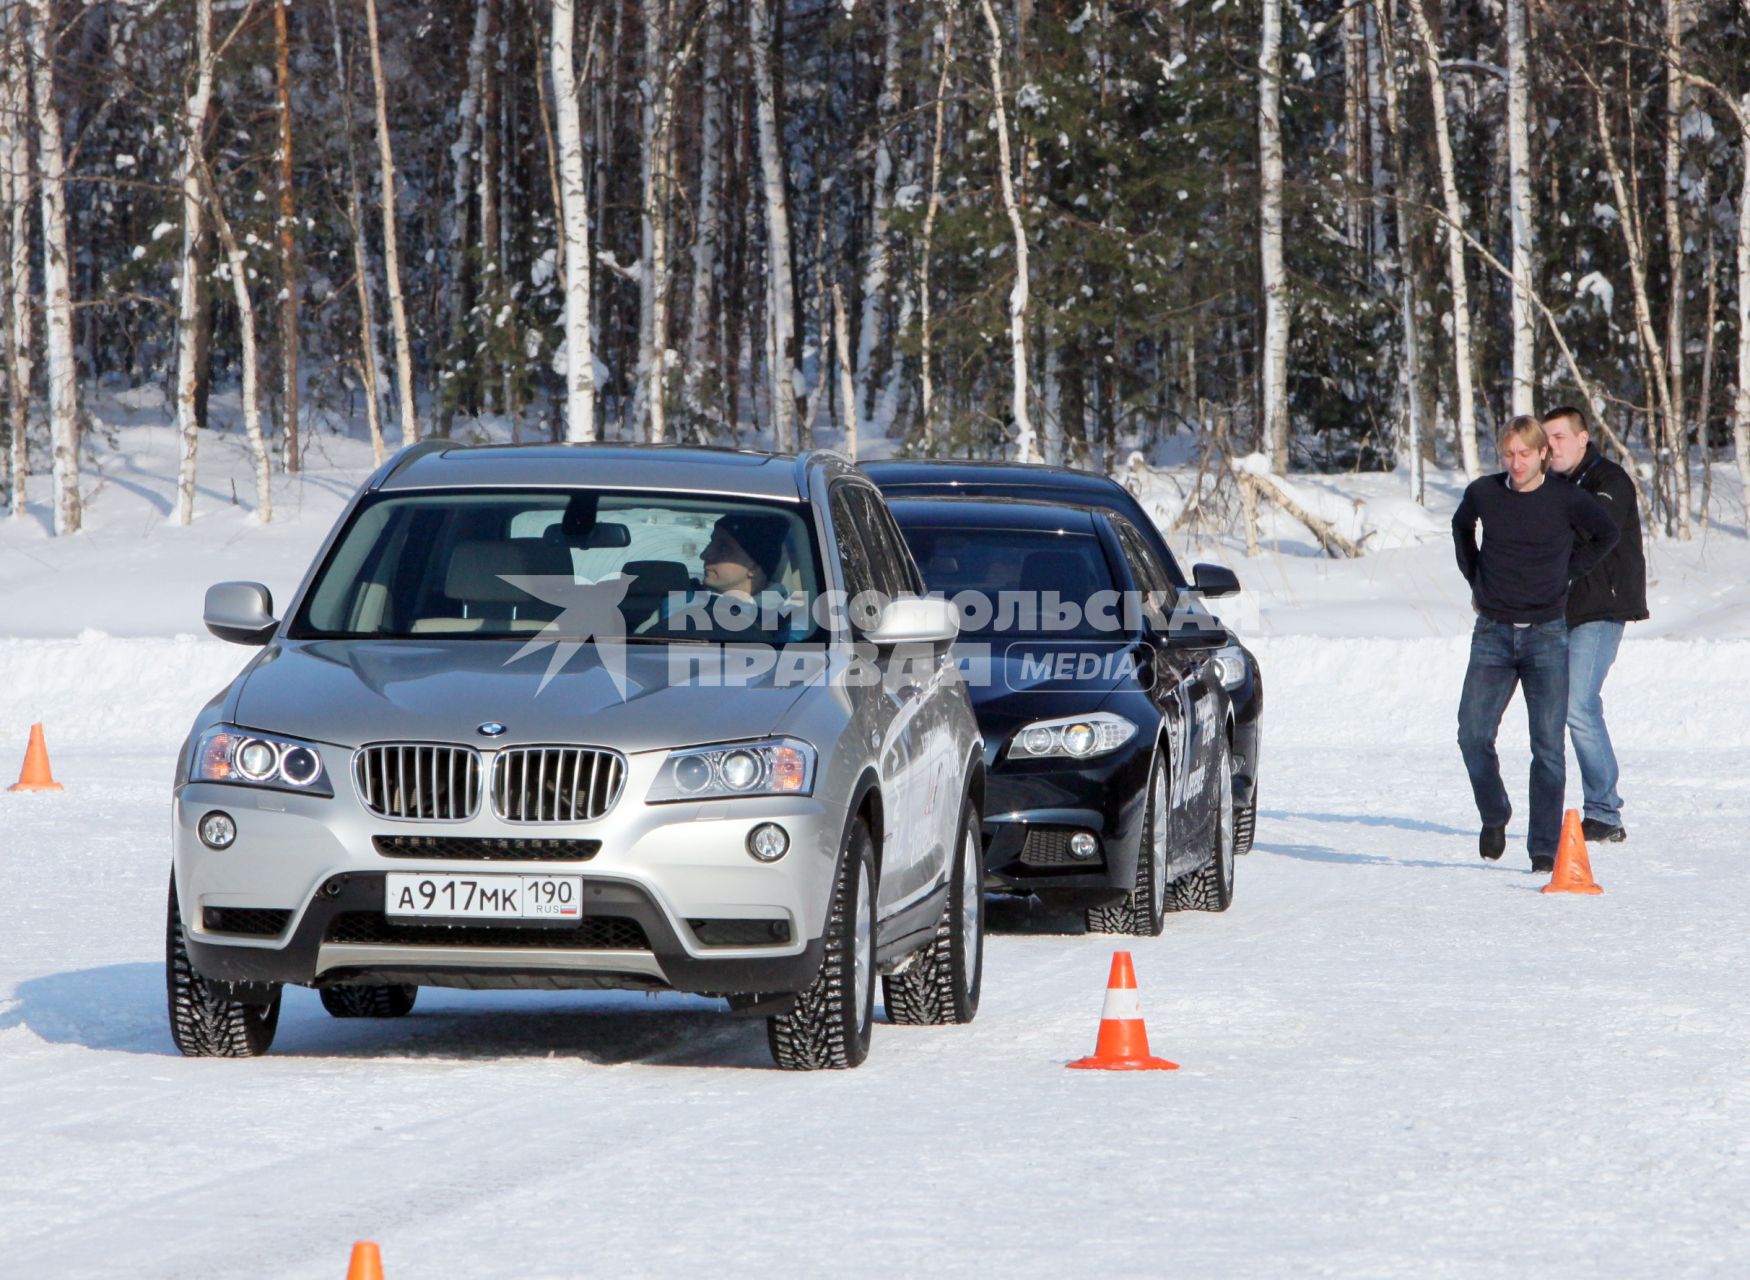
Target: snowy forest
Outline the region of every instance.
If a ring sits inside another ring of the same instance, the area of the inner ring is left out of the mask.
[[[1220,470],[1260,453],[1272,471],[1397,470],[1414,497],[1425,467],[1492,470],[1494,433],[1509,415],[1569,402],[1588,408],[1600,446],[1633,456],[1652,528],[1681,539],[1704,519],[1720,466],[1750,479],[1750,0],[1645,0],[1609,5],[1509,0],[69,0],[0,2],[0,431],[7,506],[22,515],[27,474],[52,474],[56,533],[79,530],[81,448],[102,425],[86,403],[107,388],[156,388],[182,443],[177,523],[190,522],[204,435],[236,431],[253,446],[262,520],[271,519],[270,473],[295,470],[311,433],[367,432],[377,453],[426,436],[677,442],[1042,461],[1113,471],[1135,454]]]

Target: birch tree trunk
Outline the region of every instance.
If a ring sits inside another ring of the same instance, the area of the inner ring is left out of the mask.
[[[255,463],[257,486],[257,517],[260,523],[270,523],[272,519],[271,463],[261,420],[257,374],[258,352],[255,311],[249,287],[250,266],[235,237],[223,209],[211,170],[203,164],[201,175],[225,256],[238,311],[242,352],[241,395],[245,429]]]
[[[901,52],[896,0],[884,0],[882,13],[883,33],[883,63],[881,91],[878,100],[868,249],[862,283],[862,309],[855,370],[859,413],[874,411],[874,362],[880,339],[890,259],[889,218],[893,195],[894,164],[892,146],[900,103],[900,70]]]
[[[1367,245],[1367,209],[1364,195],[1363,166],[1366,148],[1364,108],[1367,75],[1362,5],[1351,5],[1342,11],[1342,31],[1344,66],[1344,152],[1346,233],[1352,250],[1365,254]]]
[[[1403,463],[1412,500],[1420,504],[1425,499],[1425,464],[1422,447],[1425,436],[1422,416],[1420,323],[1412,253],[1418,192],[1408,165],[1401,122],[1396,53],[1389,10],[1377,0],[1370,6],[1372,26],[1379,40],[1386,127],[1392,142],[1393,183],[1398,199],[1393,203],[1396,246],[1397,293],[1403,346],[1400,380],[1405,392]]]
[[[449,353],[434,433],[448,438],[463,389],[463,375],[468,362],[461,356],[466,338],[466,308],[471,201],[473,197],[473,174],[489,15],[489,0],[475,0],[473,25],[466,63],[467,80],[458,108],[458,138],[452,149],[453,165],[447,252],[450,265],[450,285],[446,300],[446,330],[449,336]]]
[[[1261,169],[1261,266],[1265,308],[1262,352],[1263,437],[1274,471],[1285,474],[1289,465],[1290,431],[1287,390],[1287,360],[1290,322],[1283,242],[1283,163],[1280,120],[1282,0],[1263,0],[1261,45],[1259,59],[1259,121]]]
[[[1420,0],[1410,0],[1408,6],[1422,49],[1423,64],[1430,84],[1437,155],[1445,210],[1449,225],[1445,228],[1452,303],[1452,325],[1455,362],[1456,426],[1462,463],[1467,477],[1473,479],[1481,472],[1476,432],[1469,297],[1465,270],[1464,209],[1459,197],[1438,44]]]
[[[1012,157],[1002,75],[1003,37],[991,0],[979,0],[991,41],[988,56],[995,125],[998,145],[999,187],[1013,235],[1016,277],[1010,298],[1010,327],[1013,373],[1011,412],[1016,426],[1017,460],[1024,463],[1037,462],[1037,444],[1030,416],[1026,333],[1030,272],[1027,236],[1014,186]]]
[[[551,57],[557,125],[565,265],[566,439],[571,442],[593,441],[596,437],[594,417],[594,359],[590,320],[591,266],[580,105],[574,57],[575,14],[573,0],[554,0],[551,41]]]
[[[919,259],[919,303],[921,311],[920,347],[920,419],[927,439],[934,439],[935,433],[932,351],[933,321],[932,317],[931,262],[934,228],[941,204],[941,178],[945,137],[946,96],[953,59],[954,24],[956,11],[955,0],[949,0],[943,16],[941,67],[936,88],[927,203]]]
[[[1669,373],[1670,365],[1654,322],[1647,284],[1647,255],[1638,210],[1630,197],[1609,124],[1605,90],[1594,80],[1591,85],[1596,133],[1612,188],[1630,272],[1634,313],[1647,368],[1647,379],[1652,385],[1659,414],[1664,424],[1664,439],[1670,440],[1670,424],[1674,419]],[[1671,506],[1668,502],[1666,514],[1667,532],[1675,532]],[[1649,429],[1650,438],[1657,434]]]
[[[204,291],[199,250],[203,235],[203,136],[211,101],[213,82],[213,0],[197,0],[195,15],[196,59],[196,85],[184,111],[184,151],[180,167],[183,219],[177,328],[178,358],[176,385],[176,412],[181,446],[175,523],[184,527],[191,523],[196,489],[199,428],[196,400],[201,352],[198,339],[199,315]]]
[[[846,456],[855,461],[859,450],[859,394],[854,379],[845,303],[841,286],[835,280],[830,289],[831,294],[836,360],[839,371],[840,396],[842,407],[842,438],[841,447]]]
[[[1368,3],[1363,14],[1363,23],[1367,84],[1367,110],[1372,187],[1374,192],[1371,214],[1371,263],[1376,267],[1387,258],[1386,224],[1387,148],[1383,81],[1386,75],[1375,4]]]
[[[8,7],[3,53],[5,59],[0,92],[0,166],[4,170],[0,198],[6,220],[6,295],[5,360],[11,394],[9,402],[10,508],[13,520],[25,517],[27,501],[29,408],[32,388],[29,217],[33,173],[28,122],[31,116],[25,24],[29,21],[23,7],[13,4]]]
[[[668,247],[668,209],[672,73],[668,61],[669,8],[665,0],[643,0],[644,64],[640,88],[642,133],[641,166],[640,344],[638,368],[647,441],[661,444],[666,438]]]
[[[396,178],[386,101],[386,87],[382,66],[376,0],[366,0],[366,17],[374,93],[384,233],[384,260],[395,352],[402,442],[407,445],[419,437],[412,381],[411,350],[400,271],[395,190]]]
[[[703,386],[706,371],[712,364],[712,353],[722,348],[712,341],[722,233],[721,199],[724,98],[722,63],[722,34],[719,28],[718,5],[712,4],[702,18],[703,78],[699,133],[700,165],[692,250],[690,299],[683,390],[685,406],[702,436],[708,423],[718,416],[705,406]]]
[[[1736,264],[1738,340],[1737,361],[1737,385],[1734,403],[1734,448],[1744,504],[1750,509],[1750,93],[1745,93],[1738,105],[1738,120],[1743,140],[1740,159],[1741,183],[1738,210],[1735,258]]]
[[[1691,534],[1689,455],[1684,386],[1685,338],[1685,254],[1680,202],[1680,187],[1682,156],[1680,131],[1685,84],[1682,68],[1682,45],[1686,5],[1684,0],[1666,0],[1666,92],[1664,128],[1663,210],[1666,234],[1669,303],[1666,342],[1671,413],[1667,420],[1666,442],[1673,466],[1674,531],[1680,540],[1689,541]]]
[[[1507,0],[1509,178],[1513,281],[1511,308],[1513,347],[1511,412],[1515,415],[1533,415],[1537,380],[1535,352],[1535,318],[1531,301],[1535,222],[1534,193],[1531,176],[1529,100],[1530,96],[1528,0]]]
[[[284,463],[287,473],[300,471],[299,370],[299,277],[295,242],[296,208],[293,186],[292,125],[290,91],[288,11],[289,0],[275,0],[274,13],[276,63],[276,110],[278,126],[278,174],[279,178],[277,235],[280,265],[280,286],[279,301],[281,393],[284,417]]]
[[[782,144],[771,64],[772,25],[767,0],[749,0],[750,36],[767,243],[769,303],[772,356],[770,363],[772,416],[774,444],[779,452],[794,449],[796,442],[796,392],[793,359],[795,327],[795,295],[792,275],[790,229]]]
[[[54,35],[57,29],[55,0],[31,0],[29,36],[40,169],[40,199],[44,261],[45,350],[55,498],[54,531],[57,536],[78,532],[83,522],[79,483],[79,420],[77,372],[73,342],[73,309],[71,295],[72,256],[66,215],[64,181],[65,159],[60,112],[55,97]]]
[[[383,362],[377,347],[369,261],[365,240],[364,219],[354,144],[354,121],[351,105],[351,83],[343,53],[338,11],[338,0],[329,0],[337,81],[340,85],[345,141],[345,160],[349,187],[348,217],[354,267],[354,276],[360,314],[360,355],[357,365],[366,396],[368,430],[375,465],[380,466],[386,458],[381,419],[381,381]]]

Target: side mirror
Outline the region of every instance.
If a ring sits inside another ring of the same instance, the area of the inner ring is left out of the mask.
[[[1223,566],[1207,563],[1198,563],[1193,568],[1193,589],[1204,598],[1218,598],[1238,594],[1242,587],[1233,571]]]
[[[266,586],[251,582],[225,582],[211,586],[206,593],[204,609],[204,622],[211,633],[222,640],[239,644],[258,646],[267,644],[279,624],[274,616],[271,594]]]
[[[949,644],[957,638],[959,631],[958,611],[952,602],[940,597],[905,597],[892,600],[884,608],[876,626],[865,634],[865,639],[879,647],[915,644]]]

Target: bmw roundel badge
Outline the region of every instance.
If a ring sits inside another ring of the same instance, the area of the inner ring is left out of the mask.
[[[503,735],[506,731],[506,727],[503,723],[489,721],[478,725],[477,732],[482,735],[489,737],[495,737]]]

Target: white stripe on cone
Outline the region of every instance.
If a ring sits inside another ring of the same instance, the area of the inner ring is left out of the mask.
[[[1107,991],[1102,1015],[1102,1019],[1107,1021],[1138,1020],[1142,1018],[1137,989],[1133,987],[1125,988],[1109,987]]]

